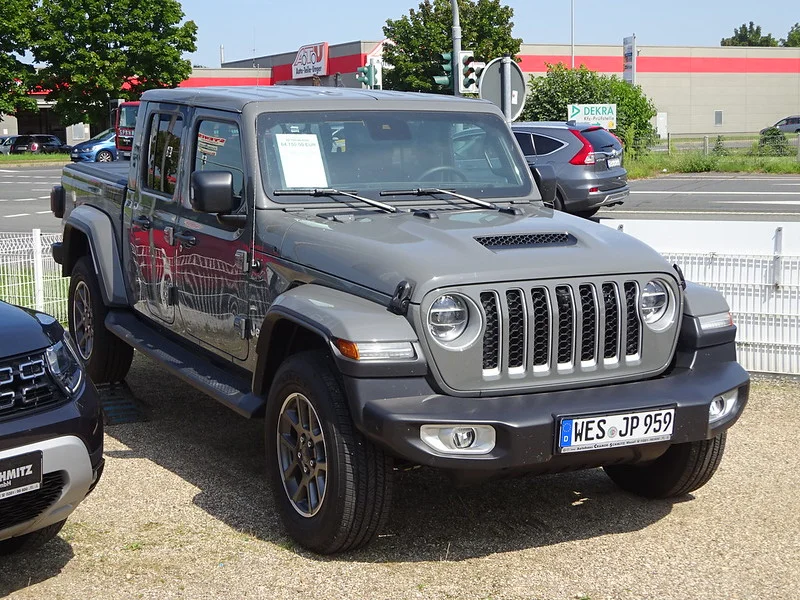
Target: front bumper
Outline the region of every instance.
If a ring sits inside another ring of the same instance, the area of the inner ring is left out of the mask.
[[[103,452],[103,429],[99,398],[93,385],[88,380],[76,398],[48,409],[24,414],[0,422],[0,460],[34,452],[43,452],[43,484],[41,489],[0,500],[0,540],[30,533],[67,518],[99,481],[104,467]]]
[[[553,472],[654,459],[663,453],[671,444],[709,439],[730,427],[739,417],[747,401],[750,376],[736,361],[732,343],[711,348],[705,348],[679,358],[679,363],[691,366],[675,366],[669,374],[651,380],[570,390],[475,398],[452,397],[436,393],[424,378],[406,378],[388,383],[385,379],[343,378],[353,417],[362,433],[394,455],[418,464],[448,469],[461,479],[477,479],[523,472]],[[675,407],[675,423],[672,440],[663,442],[562,454],[556,451],[556,427],[561,416],[580,416],[643,411],[669,406]],[[487,455],[455,455],[436,452],[421,441],[420,429],[423,424],[489,424],[496,430],[496,445]],[[714,397],[735,388],[739,388],[739,401],[735,411],[712,428],[708,424],[709,405]]]
[[[0,500],[0,540],[27,534],[66,519],[89,493],[99,478],[103,467],[102,457],[94,469],[85,444],[76,436],[64,436],[18,447],[11,450],[0,451],[0,460],[17,456],[31,452],[41,452],[43,459],[43,483],[40,489]]]
[[[93,162],[95,159],[96,151],[88,152],[90,151],[80,151],[76,152],[74,151],[70,153],[70,160],[73,162]]]

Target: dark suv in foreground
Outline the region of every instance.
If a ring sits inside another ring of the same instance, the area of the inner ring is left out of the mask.
[[[70,337],[53,317],[0,302],[0,321],[3,325],[3,335],[0,339],[0,555],[39,546],[55,536],[71,513],[96,485],[103,470],[103,429],[97,392],[87,376]]]
[[[601,207],[621,204],[628,196],[627,171],[622,167],[623,149],[618,138],[604,128],[571,122],[529,122],[512,124],[512,130],[530,166],[553,165],[557,181],[557,190],[554,208],[584,217],[592,217]]]

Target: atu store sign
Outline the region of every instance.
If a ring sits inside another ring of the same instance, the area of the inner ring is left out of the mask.
[[[292,65],[292,79],[298,79],[307,78],[315,76],[328,76],[328,63],[329,51],[327,42],[321,42],[321,43],[305,45],[299,49]]]

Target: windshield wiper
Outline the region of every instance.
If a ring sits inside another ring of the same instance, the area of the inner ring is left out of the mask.
[[[493,203],[454,192],[454,191],[437,188],[417,188],[405,190],[388,190],[379,192],[381,196],[398,195],[412,195],[416,196],[442,194],[463,200],[477,206],[490,209],[509,214],[520,215],[522,211],[516,207],[501,207]]]
[[[363,197],[351,192],[339,190],[332,188],[294,188],[290,189],[277,189],[273,191],[273,195],[278,196],[284,195],[289,196],[296,196],[329,197],[334,198],[339,195],[349,197],[358,200],[376,208],[392,213],[398,212],[399,209],[389,204]]]

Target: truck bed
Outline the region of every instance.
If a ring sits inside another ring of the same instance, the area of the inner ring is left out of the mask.
[[[122,160],[107,163],[85,162],[72,163],[65,166],[64,173],[73,172],[82,174],[81,179],[92,178],[99,180],[105,183],[123,187],[127,184],[130,161]]]

